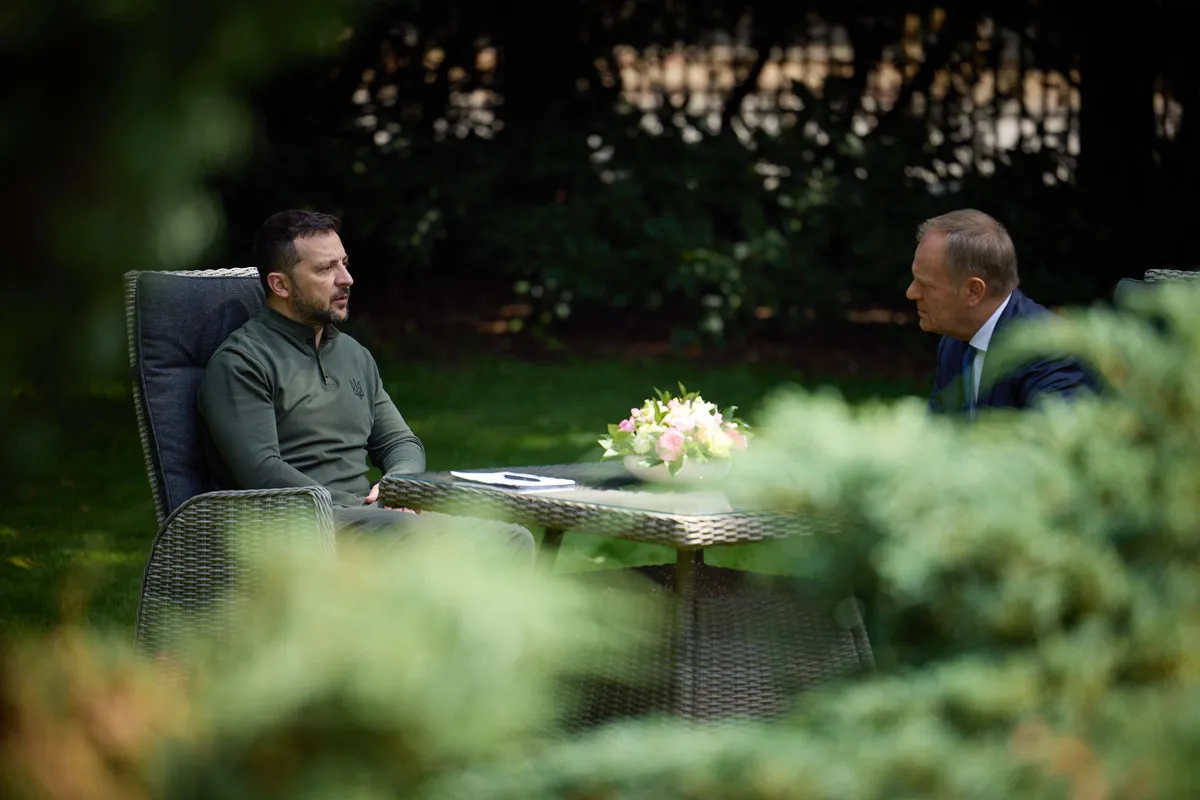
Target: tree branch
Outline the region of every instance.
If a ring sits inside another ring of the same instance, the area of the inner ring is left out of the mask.
[[[740,115],[741,107],[747,97],[756,90],[758,81],[765,66],[770,57],[772,45],[768,40],[763,39],[756,43],[757,56],[747,76],[733,91],[725,103],[722,110],[720,131],[723,133],[730,130],[730,126],[734,117]]]

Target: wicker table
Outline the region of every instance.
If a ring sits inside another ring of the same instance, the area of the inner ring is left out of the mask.
[[[638,483],[619,463],[605,463],[512,467],[506,470],[573,479],[577,486],[553,491],[512,490],[459,479],[445,471],[384,477],[379,494],[385,505],[504,520],[546,529],[539,561],[552,567],[563,533],[575,531],[671,546],[678,554],[674,565],[573,574],[572,579],[591,582],[611,591],[626,591],[630,571],[648,579],[641,584],[664,599],[657,640],[637,657],[635,688],[618,682],[589,686],[588,705],[580,719],[589,722],[662,710],[696,720],[770,716],[784,711],[795,694],[823,680],[872,666],[871,654],[856,603],[851,599],[832,606],[804,592],[794,579],[705,566],[703,549],[795,535],[837,532],[833,522],[794,515],[734,509],[721,492],[686,486],[677,491]],[[632,661],[613,666],[614,674],[628,675]]]

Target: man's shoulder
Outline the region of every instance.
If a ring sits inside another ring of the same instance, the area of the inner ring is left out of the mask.
[[[1071,394],[1081,388],[1095,390],[1099,384],[1089,367],[1076,356],[1059,353],[1047,353],[1041,357],[1032,359],[1014,371],[1014,377],[1020,381],[1023,392],[1031,398],[1042,394],[1055,393]],[[1014,316],[1031,319],[1056,315],[1055,311],[1040,304],[1019,292],[1014,292],[1014,300],[1019,295],[1020,303]]]
[[[1009,303],[1013,316],[1024,317],[1035,317],[1053,313],[1050,309],[1042,305],[1023,293],[1018,289],[1014,289]]]
[[[208,362],[208,369],[221,367],[248,360],[261,363],[266,357],[270,349],[269,337],[278,335],[257,316],[254,316],[232,332],[226,338],[214,351]]]
[[[1052,314],[1051,310],[1030,298],[1018,289],[1014,289],[1009,298],[1006,305],[996,321],[993,333],[993,339],[998,341],[1004,339],[1008,334],[1010,324],[1018,320],[1035,319]]]

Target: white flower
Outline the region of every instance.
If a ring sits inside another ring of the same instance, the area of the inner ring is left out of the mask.
[[[719,458],[724,458],[729,456],[732,445],[732,441],[728,434],[718,428],[711,432],[708,444],[709,449],[712,455]]]

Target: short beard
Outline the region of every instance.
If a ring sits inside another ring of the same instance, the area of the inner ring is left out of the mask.
[[[318,301],[294,291],[293,305],[293,311],[304,321],[309,324],[322,326],[343,323],[349,315],[348,307],[345,313],[336,312],[331,305],[323,305]]]

